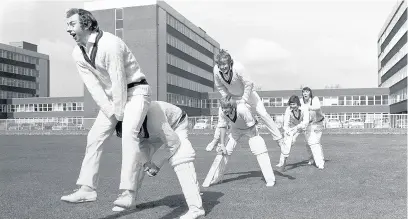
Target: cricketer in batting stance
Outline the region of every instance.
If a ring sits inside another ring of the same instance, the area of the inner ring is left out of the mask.
[[[215,86],[223,98],[231,97],[233,99],[250,105],[251,111],[255,111],[260,117],[271,133],[273,138],[278,144],[280,147],[284,142],[282,136],[276,124],[267,112],[261,99],[254,89],[254,84],[242,65],[232,59],[230,54],[225,50],[221,50],[219,54],[216,57],[216,64],[214,67],[214,76]],[[219,131],[216,128],[214,140],[208,145],[207,150],[214,148],[217,142],[217,136],[219,136]]]
[[[189,209],[187,213],[180,217],[182,219],[194,219],[205,215],[200,194],[199,184],[198,183],[194,164],[195,156],[195,152],[188,138],[188,116],[182,109],[170,103],[159,101],[152,101],[149,107],[147,114],[146,121],[143,125],[143,129],[144,137],[140,143],[142,150],[146,156],[143,167],[145,172],[139,167],[136,173],[137,179],[137,186],[136,195],[141,186],[146,171],[149,176],[155,176],[163,165],[168,162],[173,168],[177,176],[187,203]],[[153,156],[157,150],[164,145],[169,151],[169,156]],[[135,206],[126,206],[114,207],[113,211],[122,211]],[[117,128],[118,132],[120,137],[120,128]]]
[[[78,179],[76,183],[81,188],[70,195],[62,196],[61,200],[75,203],[95,201],[97,197],[96,191],[98,182],[100,160],[103,150],[103,142],[112,135],[119,120],[123,122],[122,149],[122,158],[119,190],[123,190],[113,205],[127,205],[132,203],[135,190],[135,172],[137,171],[139,158],[141,156],[139,132],[148,109],[150,102],[151,91],[145,76],[132,52],[122,40],[111,33],[100,30],[96,19],[90,12],[82,9],[73,8],[66,11],[67,25],[67,31],[77,43],[72,54],[79,74],[91,95],[100,109],[97,117],[87,136],[85,154]]]
[[[307,150],[310,156],[309,159],[309,165],[313,164],[313,160],[319,169],[324,169],[324,165],[325,163],[323,151],[322,147],[321,142],[322,131],[324,127],[323,123],[324,119],[324,116],[322,112],[320,102],[318,96],[313,96],[312,91],[309,87],[302,88],[302,96],[301,103],[302,107],[309,110],[310,117],[310,121],[305,131],[305,136],[307,144]]]
[[[275,182],[275,176],[273,171],[265,142],[263,138],[259,134],[256,126],[257,122],[247,105],[243,103],[238,103],[234,100],[230,99],[222,99],[219,111],[219,120],[218,127],[220,128],[221,136],[221,142],[217,150],[218,153],[206,177],[202,186],[204,187],[208,187],[221,181],[226,168],[226,166],[234,149],[241,137],[245,136],[245,135],[249,137],[249,146],[252,152],[256,157],[266,182],[266,186],[274,186]],[[225,141],[226,127],[229,122],[231,126],[228,144],[225,147]]]
[[[292,95],[288,101],[288,106],[285,111],[284,118],[283,128],[285,136],[285,143],[283,147],[281,147],[281,153],[279,163],[275,166],[279,167],[281,172],[284,172],[286,167],[286,162],[292,147],[300,133],[304,132],[309,123],[309,113],[308,109],[302,109],[300,101],[298,95]]]

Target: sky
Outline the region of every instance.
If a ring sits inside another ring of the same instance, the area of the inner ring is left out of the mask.
[[[342,88],[356,88],[377,87],[377,42],[379,33],[397,2],[392,0],[372,1],[363,0],[357,1],[312,1],[302,0],[279,1],[189,0],[168,0],[167,3],[189,20],[206,31],[207,34],[220,43],[221,47],[228,50],[235,59],[243,64],[257,86],[265,90],[284,90],[297,89],[301,86],[308,86],[314,89],[321,89],[331,85],[338,85]],[[0,9],[0,43],[7,44],[14,41],[27,41],[38,45],[38,52],[50,55],[50,93],[51,97],[83,96],[83,85],[71,56],[75,43],[66,31],[65,10],[74,7],[83,7],[83,0],[69,1],[15,1],[7,0],[2,2]]]

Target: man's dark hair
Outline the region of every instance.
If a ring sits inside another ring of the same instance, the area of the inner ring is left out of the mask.
[[[70,8],[66,13],[66,18],[68,18],[76,14],[80,15],[79,16],[79,19],[80,25],[82,29],[87,29],[93,32],[99,30],[98,22],[92,14],[92,13],[86,10],[77,8]]]
[[[300,100],[298,96],[297,95],[293,95],[289,98],[288,103],[289,106],[291,103],[294,103],[298,105],[299,106],[301,106]]]

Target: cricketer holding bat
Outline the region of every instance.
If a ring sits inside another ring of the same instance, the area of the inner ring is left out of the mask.
[[[281,154],[279,163],[275,166],[280,167],[280,171],[285,171],[286,163],[288,157],[292,147],[296,140],[299,134],[305,130],[309,123],[309,113],[308,109],[302,109],[300,101],[298,96],[292,95],[288,101],[288,106],[285,111],[284,118],[283,128],[285,136],[285,143],[283,147],[281,147]]]
[[[308,87],[302,88],[302,97],[301,102],[302,108],[308,109],[310,117],[310,122],[307,128],[306,127],[305,135],[307,143],[307,150],[310,156],[309,160],[309,164],[313,164],[313,159],[316,165],[319,169],[324,169],[324,163],[325,165],[323,150],[322,151],[321,139],[323,127],[324,116],[322,112],[319,98],[317,96],[313,96],[312,90]]]
[[[263,121],[271,133],[273,138],[278,144],[280,147],[284,142],[282,136],[276,124],[267,112],[261,99],[254,89],[254,84],[242,64],[234,61],[226,50],[221,50],[216,57],[216,64],[214,67],[214,76],[215,86],[223,98],[231,97],[233,99],[250,105],[253,112],[255,111]],[[211,149],[216,145],[217,137],[219,134],[219,130],[215,129],[215,139],[208,145],[207,150]]]
[[[123,121],[121,174],[119,188],[122,192],[113,205],[131,205],[135,195],[135,174],[140,166],[138,162],[141,156],[139,132],[148,109],[150,102],[151,91],[145,76],[132,52],[122,40],[111,33],[100,30],[97,21],[89,11],[74,8],[66,11],[67,31],[77,43],[72,54],[74,60],[80,76],[91,95],[100,109],[97,118],[88,134],[84,158],[79,176],[76,184],[81,187],[76,192],[62,197],[61,200],[75,203],[95,201],[97,197],[96,191],[98,182],[99,165],[103,149],[102,144],[114,132],[117,121]]]
[[[159,101],[152,101],[148,110],[146,119],[142,127],[143,136],[140,143],[142,151],[146,155],[146,159],[142,161],[145,171],[144,173],[139,167],[135,174],[138,180],[137,185],[136,196],[140,188],[146,171],[149,176],[155,176],[163,165],[168,162],[173,168],[179,181],[189,209],[187,213],[180,217],[182,219],[194,219],[205,215],[200,194],[199,184],[198,183],[194,164],[195,156],[195,152],[188,138],[188,116],[182,109],[170,103]],[[163,156],[153,156],[157,150],[164,145],[168,150],[170,154]],[[134,206],[126,206],[114,207],[113,211],[121,211]]]
[[[247,105],[241,102],[237,102],[231,99],[222,99],[220,108],[219,109],[219,120],[218,127],[220,128],[221,136],[221,143],[217,149],[218,153],[203,183],[203,187],[208,187],[221,181],[226,168],[226,166],[234,149],[241,137],[245,136],[249,136],[249,146],[251,151],[256,157],[266,182],[266,186],[274,186],[275,182],[275,176],[273,171],[265,142],[263,138],[259,134],[256,126],[257,122]],[[228,123],[231,125],[229,140],[225,147],[225,136]]]

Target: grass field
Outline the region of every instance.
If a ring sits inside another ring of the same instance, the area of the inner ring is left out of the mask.
[[[277,184],[271,188],[266,187],[255,157],[251,154],[246,140],[235,150],[223,183],[207,188],[202,188],[204,206],[207,213],[206,218],[254,218],[258,219],[285,218],[406,218],[407,214],[407,135],[326,135],[322,140],[326,161],[325,170],[320,170],[304,162],[307,157],[302,135],[298,139],[298,143],[293,147],[287,171],[282,173],[275,170]],[[60,201],[61,196],[73,191],[84,153],[85,136],[1,136],[0,151],[0,218],[32,218],[37,219],[54,218],[106,218],[176,218],[187,210],[183,195],[174,172],[167,164],[157,176],[153,178],[146,177],[141,190],[137,209],[126,213],[118,214],[111,211],[113,201],[117,198],[120,172],[120,144],[115,136],[104,144],[104,151],[100,168],[100,178],[98,190],[98,200],[92,203],[70,204]],[[216,154],[203,150],[212,136],[194,135],[190,137],[198,155],[195,162],[199,183],[203,181]],[[265,136],[273,166],[278,162],[280,150],[269,136]]]

